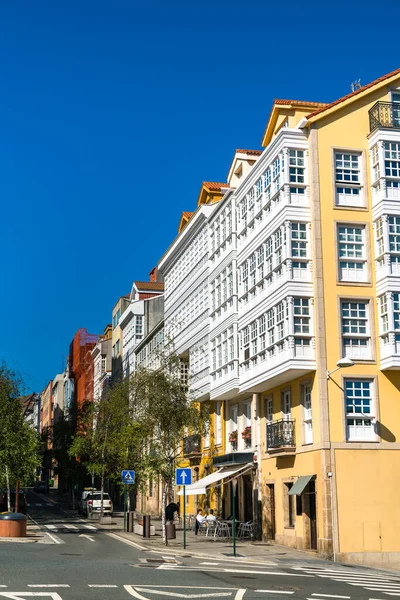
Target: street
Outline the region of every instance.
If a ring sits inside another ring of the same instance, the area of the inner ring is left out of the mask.
[[[28,512],[32,525],[41,535],[44,543],[0,542],[0,599],[5,598],[22,600],[34,597],[56,600],[119,600],[133,598],[158,600],[162,598],[230,598],[234,600],[262,598],[284,598],[322,600],[332,598],[347,600],[400,598],[400,577],[382,571],[337,565],[311,559],[297,562],[282,557],[260,563],[227,556],[217,560],[175,554],[168,549],[156,551],[141,550],[140,543],[134,545],[130,542],[97,527],[53,504],[49,498],[30,491],[28,495]]]

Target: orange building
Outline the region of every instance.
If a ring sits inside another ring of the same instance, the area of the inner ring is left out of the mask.
[[[81,328],[76,333],[70,345],[69,357],[70,375],[74,380],[75,386],[75,393],[74,402],[77,409],[81,408],[85,400],[93,400],[93,361],[91,353],[98,340],[97,334],[90,334],[85,328]]]

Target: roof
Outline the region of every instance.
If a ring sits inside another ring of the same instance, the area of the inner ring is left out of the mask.
[[[283,99],[274,99],[274,104],[287,105],[311,106],[319,107],[323,107],[327,105],[327,103],[318,102],[312,101],[295,100]]]
[[[216,182],[210,182],[204,181],[203,184],[203,186],[207,187],[208,189],[216,191],[220,191],[223,188],[229,188],[229,184],[228,183]]]
[[[260,156],[262,153],[262,151],[260,150],[239,149],[238,149],[236,149],[235,153],[242,153],[250,155]]]
[[[144,291],[164,291],[164,283],[162,282],[148,282],[134,281],[134,284],[138,290],[139,291],[143,290]]]
[[[192,212],[182,212],[182,217],[189,218],[195,213]]]
[[[400,69],[397,69],[377,79],[342,97],[338,99],[331,103],[327,104],[319,109],[307,115],[307,118],[310,118],[328,109],[364,92],[365,90],[385,81],[387,79],[399,74],[400,76]]]

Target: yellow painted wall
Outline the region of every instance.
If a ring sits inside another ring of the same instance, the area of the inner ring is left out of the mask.
[[[337,484],[339,537],[340,552],[399,552],[400,548],[399,536],[400,522],[400,479],[398,475],[400,471],[400,452],[387,450],[378,451],[370,450],[335,450]]]
[[[324,261],[324,291],[328,370],[334,369],[338,359],[342,357],[339,304],[340,298],[357,297],[370,299],[370,308],[373,313],[373,319],[370,325],[375,347],[375,356],[373,361],[358,362],[355,366],[332,375],[334,381],[329,381],[329,410],[332,441],[345,441],[343,386],[343,377],[378,377],[380,419],[383,425],[391,431],[392,435],[387,434],[382,441],[400,440],[400,418],[392,418],[399,413],[395,409],[400,399],[400,372],[380,372],[379,360],[378,318],[375,287],[375,274],[370,185],[369,170],[368,139],[369,129],[368,110],[379,100],[388,100],[388,88],[359,100],[324,120],[318,126],[318,146],[322,232],[322,246]],[[337,282],[337,251],[336,226],[337,222],[355,222],[366,223],[370,241],[369,256],[370,285],[344,285]],[[368,176],[366,184],[368,195],[368,208],[364,210],[351,210],[335,207],[333,149],[347,149],[364,150]],[[331,317],[338,314],[337,318]]]

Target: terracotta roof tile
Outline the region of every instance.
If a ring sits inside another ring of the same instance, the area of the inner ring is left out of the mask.
[[[147,282],[135,281],[134,283],[136,287],[139,291],[163,291],[164,289],[164,283],[162,282]]]
[[[274,99],[274,104],[287,105],[295,104],[297,105],[306,106],[325,107],[327,103],[316,102],[312,102],[299,100],[277,99]]]
[[[395,75],[400,74],[400,69],[397,69],[377,79],[342,97],[309,114],[307,117],[310,118],[324,111],[329,109],[334,106],[341,103],[354,96],[361,93],[367,89],[377,84],[382,82],[391,77]]]
[[[214,182],[210,182],[204,181],[203,184],[203,186],[207,187],[208,189],[216,191],[220,191],[223,188],[228,188],[230,187],[228,183]]]
[[[236,152],[244,153],[250,155],[254,155],[258,156],[262,154],[262,151],[260,150],[256,150],[240,149],[236,149]]]
[[[182,212],[182,217],[189,218],[193,215],[193,212]]]

